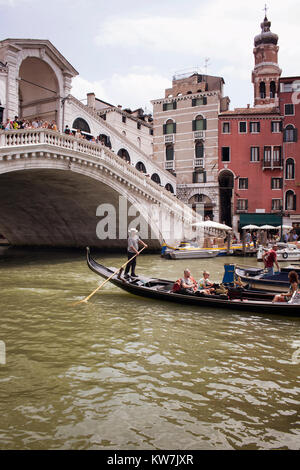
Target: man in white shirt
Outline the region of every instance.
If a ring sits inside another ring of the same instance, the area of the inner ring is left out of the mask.
[[[140,239],[138,235],[138,231],[135,229],[130,229],[129,231],[128,244],[127,255],[128,253],[128,260],[132,260],[126,265],[124,276],[124,278],[128,278],[130,269],[131,267],[131,277],[137,277],[135,273],[136,262],[136,258],[138,257],[134,256],[139,254],[139,243],[146,248],[147,248],[147,244],[146,244]]]

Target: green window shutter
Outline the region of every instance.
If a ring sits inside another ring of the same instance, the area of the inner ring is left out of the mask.
[[[205,119],[203,119],[203,130],[206,130],[207,128],[207,120]]]
[[[163,124],[163,134],[166,134],[166,124]]]
[[[176,133],[176,123],[173,123],[173,133]]]
[[[257,132],[260,132],[260,122],[258,122],[257,125]]]
[[[195,107],[197,102],[196,98],[193,98],[192,101],[192,107]]]
[[[203,176],[203,183],[206,183],[206,171],[204,171]]]
[[[294,140],[292,141],[297,142],[298,136],[298,134],[297,129],[294,129]]]
[[[193,172],[193,183],[196,183],[196,172]]]
[[[196,120],[193,120],[192,123],[192,131],[195,131],[196,129]]]
[[[203,97],[203,105],[207,105],[207,97]]]
[[[163,103],[163,111],[166,111],[167,105],[166,103]]]
[[[175,101],[173,101],[173,109],[177,109],[177,102]]]
[[[280,178],[280,187],[282,190],[283,186],[283,178]]]

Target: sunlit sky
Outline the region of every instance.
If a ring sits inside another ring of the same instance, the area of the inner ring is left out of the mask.
[[[140,107],[152,112],[150,100],[163,97],[165,88],[170,88],[173,74],[180,71],[192,71],[196,68],[204,73],[223,77],[225,81],[225,94],[231,98],[231,109],[253,103],[253,93],[251,81],[251,72],[254,65],[253,54],[253,37],[260,33],[260,24],[264,17],[265,1],[255,0],[248,2],[233,0],[169,0],[145,2],[134,0],[83,0],[0,0],[1,39],[12,38],[22,38],[49,39],[80,74],[73,81],[72,93],[79,99],[85,99],[87,92],[95,92],[97,97],[114,104],[133,109]],[[279,64],[283,71],[283,76],[300,76],[300,51],[299,32],[300,2],[296,0],[269,0],[267,16],[272,23],[271,31],[279,35]]]

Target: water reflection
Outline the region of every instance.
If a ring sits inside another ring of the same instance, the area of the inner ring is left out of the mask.
[[[107,284],[89,303],[73,307],[72,303],[93,291],[99,281],[96,275],[88,270],[82,252],[16,251],[0,260],[1,300],[0,339],[6,342],[7,364],[0,367],[0,428],[2,449],[235,449],[299,449],[299,365],[292,362],[293,343],[300,339],[298,319],[267,316],[169,304],[135,297]],[[138,259],[138,271],[153,276],[177,279],[188,264],[195,276],[200,277],[203,264],[202,260],[166,261],[152,254]],[[205,268],[210,270],[212,279],[222,279],[224,258],[205,260]],[[119,266],[125,261],[121,255],[98,255],[108,266]],[[257,264],[251,258],[246,264]]]

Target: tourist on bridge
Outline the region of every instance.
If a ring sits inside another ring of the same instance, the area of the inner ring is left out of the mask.
[[[140,244],[146,248],[147,248],[147,244],[146,244],[140,239],[138,235],[138,231],[134,228],[133,228],[129,230],[128,245],[127,253],[128,255],[128,260],[132,260],[126,265],[124,276],[124,278],[128,278],[130,269],[131,269],[131,276],[133,277],[137,277],[135,272],[136,264],[136,258],[138,257],[134,256],[139,254],[139,244]]]

